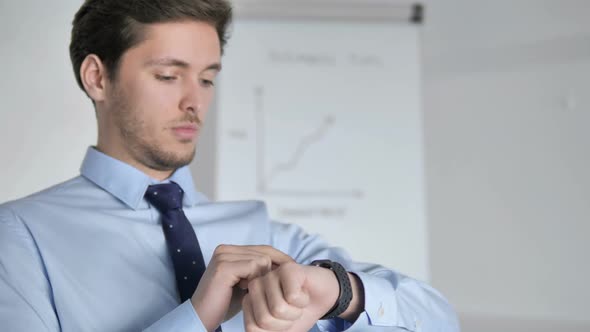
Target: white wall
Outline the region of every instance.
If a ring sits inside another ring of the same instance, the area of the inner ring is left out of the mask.
[[[77,175],[85,149],[96,141],[96,127],[93,108],[90,102],[76,85],[68,51],[71,22],[80,2],[76,0],[45,2],[34,0],[11,1],[1,0],[0,5],[0,63],[2,76],[0,80],[0,182],[2,186],[0,193],[0,202],[21,197]]]
[[[590,331],[590,287],[587,282],[590,278],[587,254],[590,250],[587,238],[590,233],[590,166],[589,141],[590,99],[588,92],[590,84],[590,2],[569,0],[489,1],[448,0],[429,1],[424,36],[426,156],[433,283],[442,290],[461,313],[465,331]]]

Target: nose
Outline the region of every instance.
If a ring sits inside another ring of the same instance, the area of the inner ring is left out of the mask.
[[[191,113],[196,116],[201,112],[202,108],[202,99],[201,97],[202,89],[197,82],[191,82],[190,84],[186,84],[183,93],[180,103],[179,108],[184,112]]]

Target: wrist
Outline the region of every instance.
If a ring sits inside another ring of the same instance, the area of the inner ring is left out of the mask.
[[[206,318],[212,316],[202,311],[203,307],[203,306],[198,304],[197,302],[198,302],[195,296],[192,296],[190,300],[196,314],[203,325],[206,329],[208,331],[213,331],[216,327],[214,322],[208,321]]]

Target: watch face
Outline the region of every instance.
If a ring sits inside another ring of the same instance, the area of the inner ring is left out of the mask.
[[[314,260],[310,265],[322,267],[332,269],[333,263],[332,265],[332,261],[328,260]]]

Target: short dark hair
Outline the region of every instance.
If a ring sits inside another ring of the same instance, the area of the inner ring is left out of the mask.
[[[85,92],[80,75],[80,68],[83,61],[89,54],[96,54],[105,65],[109,79],[115,80],[121,56],[129,49],[142,41],[144,37],[144,24],[191,20],[207,22],[216,28],[222,51],[228,39],[227,30],[232,18],[232,8],[228,0],[86,0],[74,17],[69,50],[70,56],[77,81],[81,89]]]

